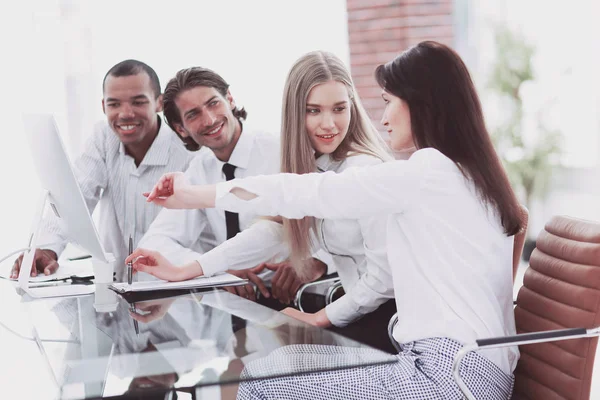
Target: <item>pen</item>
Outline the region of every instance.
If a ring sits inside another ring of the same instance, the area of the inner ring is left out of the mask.
[[[131,285],[132,283],[132,275],[133,273],[132,262],[127,263],[128,271],[128,284]],[[131,255],[133,251],[133,241],[131,235],[129,237],[129,255]],[[133,321],[136,334],[137,335],[139,336],[139,326],[138,322],[135,318]],[[134,313],[136,313],[135,303],[133,302],[131,303],[130,304],[130,311]]]
[[[132,273],[133,275],[132,268],[132,262],[130,262],[127,264],[128,270],[128,284],[131,285],[132,283]],[[129,255],[131,255],[133,251],[133,243],[132,238],[133,237],[129,236]]]
[[[133,317],[133,321],[136,334],[137,335],[139,336],[139,326],[138,321],[134,318]],[[130,311],[134,313],[136,313],[135,303],[133,302],[131,303],[130,304]]]
[[[91,285],[93,282],[90,280],[71,280],[71,282],[67,282],[66,280],[53,280],[51,281],[47,281],[30,283],[29,286],[30,288],[51,287],[56,286],[79,285]]]
[[[70,275],[72,276],[69,276],[44,280],[40,282],[35,282],[38,283],[59,282],[65,282],[69,280],[73,283],[88,283],[86,282],[92,283],[91,280],[94,279],[94,275],[90,275],[82,276]]]
[[[92,257],[91,255],[84,255],[82,256],[70,258],[66,259],[69,261],[76,261],[81,260],[88,259]]]

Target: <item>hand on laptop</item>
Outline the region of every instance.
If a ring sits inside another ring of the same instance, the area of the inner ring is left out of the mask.
[[[34,277],[40,274],[49,275],[53,273],[58,269],[59,265],[57,261],[57,256],[54,251],[47,249],[36,249],[30,275]],[[11,272],[11,279],[16,279],[18,277],[24,255],[22,253],[14,262]]]

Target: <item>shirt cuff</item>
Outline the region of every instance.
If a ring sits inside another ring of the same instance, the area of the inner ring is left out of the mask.
[[[349,295],[345,294],[334,302],[326,306],[325,309],[326,314],[330,322],[337,327],[343,327],[360,318],[363,314],[359,314],[359,308]]]
[[[220,208],[220,204],[225,196],[229,194],[230,194],[231,188],[232,190],[234,180],[229,180],[231,181],[221,182],[216,184],[215,206],[217,206],[217,208]]]
[[[209,251],[194,258],[195,261],[198,261],[202,269],[204,276],[209,277],[227,270],[228,263],[225,254],[223,246],[218,246],[213,249]]]

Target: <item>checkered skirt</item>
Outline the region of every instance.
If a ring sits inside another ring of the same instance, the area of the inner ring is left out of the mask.
[[[448,338],[433,338],[402,344],[402,350],[397,356],[397,363],[267,379],[260,379],[245,381],[240,384],[237,399],[241,400],[252,399],[343,399],[408,399],[412,400],[429,399],[464,399],[462,393],[452,378],[452,365],[455,353],[462,347],[460,343]],[[326,368],[333,365],[342,365],[350,359],[373,357],[373,350],[369,349],[313,345],[292,345],[276,350],[266,357],[249,363],[242,374],[246,378],[275,375],[300,365],[310,365],[314,368]],[[500,368],[483,356],[472,352],[463,359],[461,366],[461,375],[469,388],[477,399],[506,400],[510,398],[515,377],[506,375]]]

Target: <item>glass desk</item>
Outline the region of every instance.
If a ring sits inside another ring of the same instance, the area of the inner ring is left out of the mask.
[[[197,291],[157,292],[137,298],[122,298],[103,285],[97,285],[95,294],[73,297],[33,299],[28,294],[18,295],[13,283],[0,279],[0,398],[72,399],[120,396],[144,397],[151,394],[188,393],[193,399],[205,388],[213,388],[247,379],[260,379],[395,362],[395,357],[329,331],[308,325],[265,307],[222,290]],[[277,367],[246,368],[247,364],[257,365],[275,351],[278,355]],[[335,357],[320,355],[318,350],[322,345],[339,347]],[[137,331],[130,311],[131,303],[144,321],[138,323]],[[304,357],[292,354],[300,348]]]

